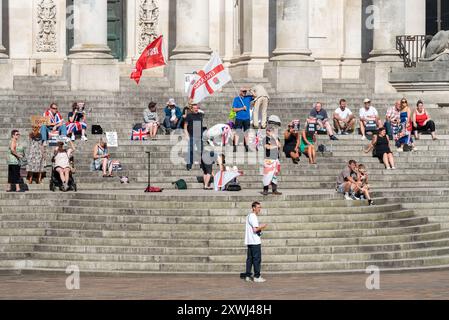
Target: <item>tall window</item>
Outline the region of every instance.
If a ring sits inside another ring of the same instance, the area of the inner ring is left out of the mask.
[[[449,30],[449,1],[445,0],[426,0],[426,35],[434,35],[438,32],[442,30]]]

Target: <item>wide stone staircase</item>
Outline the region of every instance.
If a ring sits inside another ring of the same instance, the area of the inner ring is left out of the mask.
[[[378,160],[363,152],[367,144],[357,135],[339,136],[340,141],[332,142],[325,136],[319,136],[319,143],[325,144],[330,151],[318,156],[318,165],[310,166],[304,156],[298,166],[283,157],[280,190],[285,193],[279,197],[260,195],[263,153],[253,151],[232,153],[232,147],[223,148],[228,165],[236,165],[246,173],[239,180],[244,191],[237,193],[204,191],[197,178],[202,175],[198,165],[188,172],[183,161],[186,144],[176,133],[170,136],[160,135],[156,141],[130,141],[132,125],[141,121],[143,110],[151,99],[160,103],[160,114],[167,99],[173,97],[182,105],[186,101],[182,95],[173,93],[167,80],[144,78],[140,87],[122,78],[122,92],[112,94],[68,91],[58,79],[48,79],[41,83],[35,79],[15,79],[16,90],[0,93],[0,152],[6,155],[10,129],[21,128],[24,144],[32,115],[39,114],[53,101],[57,102],[65,117],[72,102],[83,99],[87,104],[89,126],[98,123],[107,131],[118,131],[119,147],[111,149],[112,157],[121,160],[125,170],[120,175],[129,175],[130,185],[121,185],[118,178],[106,179],[99,173],[89,171],[93,145],[100,137],[89,135],[89,142],[76,142],[77,193],[49,192],[47,178],[42,185],[29,185],[31,192],[23,194],[0,193],[0,269],[14,271],[63,271],[70,265],[78,265],[82,272],[182,272],[236,273],[243,271],[246,251],[243,242],[245,218],[252,201],[261,200],[263,208],[261,222],[270,224],[263,236],[263,272],[331,272],[364,270],[369,264],[385,269],[422,269],[449,266],[449,173],[449,130],[448,125],[449,111],[438,106],[449,100],[442,96],[407,96],[411,104],[419,98],[424,98],[428,109],[436,123],[439,140],[435,141],[424,135],[416,143],[418,151],[410,153],[395,152],[398,171],[386,171]],[[351,110],[357,114],[365,93],[340,93],[276,95],[265,80],[264,82],[272,96],[269,113],[279,115],[284,125],[291,119],[305,120],[313,102],[322,101],[330,115],[336,107],[340,98],[345,97]],[[369,207],[365,201],[345,201],[334,192],[336,176],[351,158],[367,165],[376,205]],[[203,103],[207,126],[226,121],[235,90],[230,86]],[[382,115],[400,95],[371,95],[373,103]],[[162,194],[143,194],[147,183],[148,161],[146,151],[151,152],[151,184],[165,188]],[[176,191],[171,183],[180,178],[187,180],[189,191]],[[6,186],[7,168],[5,161],[0,164],[0,183]],[[236,82],[237,87],[254,84],[254,78]]]

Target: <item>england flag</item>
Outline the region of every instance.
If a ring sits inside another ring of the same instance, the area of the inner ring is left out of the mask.
[[[204,68],[196,73],[191,81],[188,93],[192,103],[199,103],[205,98],[212,95],[230,81],[232,80],[230,74],[226,71],[220,58],[217,53],[214,52],[211,57],[211,58]]]

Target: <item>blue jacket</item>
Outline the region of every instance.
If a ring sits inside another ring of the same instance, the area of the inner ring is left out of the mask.
[[[176,111],[175,112],[177,119],[181,119],[182,115],[182,112],[179,107],[176,106],[175,109]],[[165,112],[165,116],[171,117],[171,110],[167,107],[165,107],[164,112]]]

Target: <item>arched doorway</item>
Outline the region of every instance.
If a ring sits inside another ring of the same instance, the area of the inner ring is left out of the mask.
[[[445,0],[426,0],[426,35],[435,35],[438,31],[443,30],[449,30],[449,1]]]
[[[126,0],[108,0],[108,45],[111,50],[111,54],[120,61],[123,61],[125,57],[126,47]],[[73,28],[67,28],[67,56],[74,43],[74,32]],[[73,0],[67,0],[67,21],[73,19]]]

